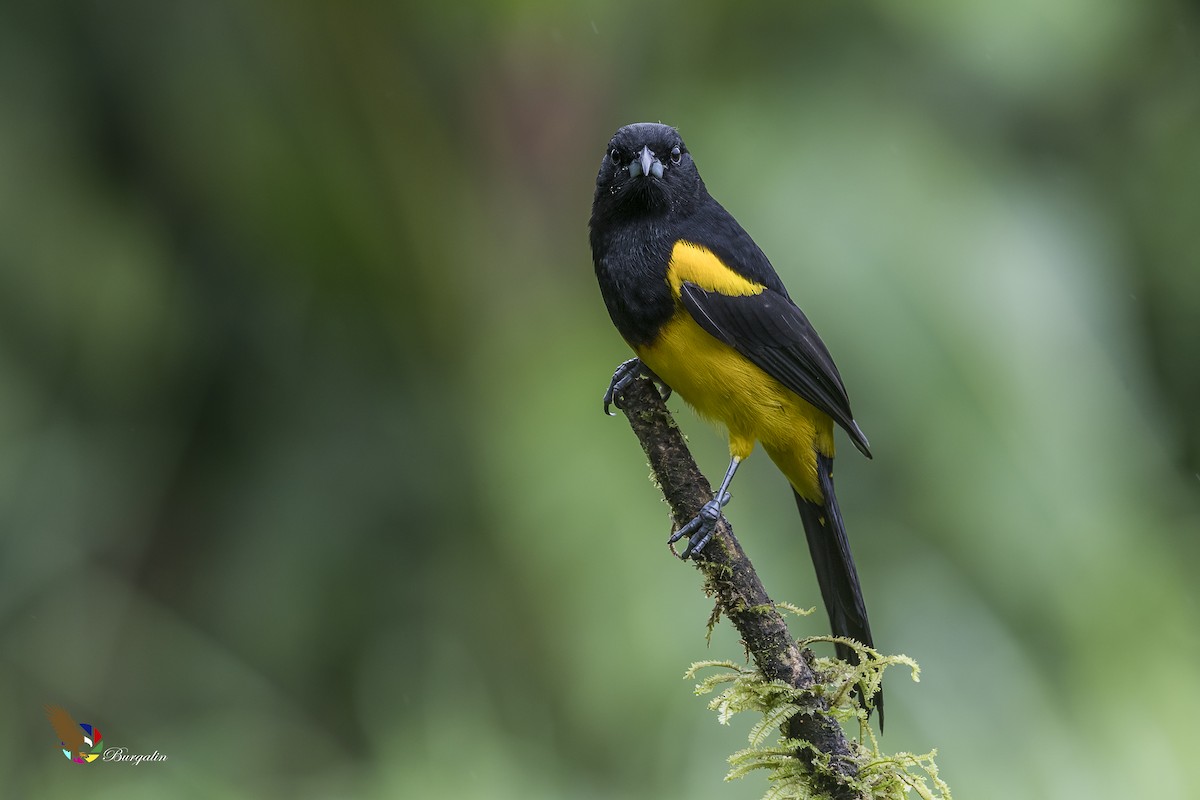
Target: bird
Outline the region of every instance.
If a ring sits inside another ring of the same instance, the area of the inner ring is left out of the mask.
[[[621,403],[621,394],[631,381],[645,375],[663,387],[664,397],[676,392],[699,416],[725,426],[731,459],[717,491],[694,518],[671,533],[672,544],[688,536],[682,559],[700,555],[731,497],[729,489],[738,468],[758,443],[790,483],[833,634],[874,648],[865,604],[833,483],[834,425],[840,426],[860,452],[871,459],[870,445],[852,413],[845,385],[825,344],[790,295],[766,255],[728,211],[710,195],[690,151],[675,128],[662,123],[635,123],[619,128],[608,143],[598,171],[588,233],[597,280],[612,323],[636,356],[619,365],[603,398],[604,412]],[[839,658],[857,665],[857,651],[842,643],[834,644]],[[883,726],[882,686],[867,703]]]
[[[44,709],[45,713],[61,742],[63,749],[69,751],[73,761],[82,762],[86,760],[83,750],[85,745],[85,733],[81,727],[63,707],[54,705],[45,705]]]

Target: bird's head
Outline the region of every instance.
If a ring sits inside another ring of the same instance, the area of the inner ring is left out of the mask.
[[[603,210],[611,214],[644,214],[685,208],[701,193],[703,184],[686,146],[676,130],[671,126],[655,123],[636,123],[620,128],[609,142],[598,173],[595,200],[595,211]]]

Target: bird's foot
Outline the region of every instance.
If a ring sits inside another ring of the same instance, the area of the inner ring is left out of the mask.
[[[615,371],[603,398],[603,409],[605,414],[609,416],[615,416],[615,413],[610,410],[610,406],[621,407],[621,395],[625,388],[634,380],[642,374],[643,365],[638,358],[631,358],[621,363]]]
[[[694,518],[674,532],[670,537],[668,543],[671,551],[684,560],[698,553],[707,545],[715,530],[717,520],[722,516],[722,508],[731,500],[730,492],[725,492],[721,498],[707,501]],[[674,544],[684,536],[689,537],[689,542],[682,553],[675,553]]]
[[[606,415],[615,416],[609,407],[621,408],[621,397],[623,392],[630,384],[634,380],[644,375],[654,380],[659,384],[661,397],[665,401],[671,396],[671,388],[662,383],[638,358],[632,358],[621,363],[614,373],[603,398],[603,410]]]

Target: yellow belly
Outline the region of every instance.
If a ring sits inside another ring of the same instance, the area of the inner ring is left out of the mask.
[[[817,502],[822,500],[817,477],[816,453],[832,456],[834,452],[833,425],[831,418],[794,393],[737,352],[702,329],[682,307],[678,307],[674,315],[651,344],[635,348],[639,358],[703,417],[723,424],[728,430],[731,456],[747,458],[758,441],[801,496]]]

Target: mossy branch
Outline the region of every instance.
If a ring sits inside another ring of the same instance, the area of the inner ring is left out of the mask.
[[[868,698],[874,694],[887,666],[907,665],[915,682],[919,672],[915,662],[903,655],[882,655],[858,642],[838,637],[816,637],[796,643],[779,611],[808,614],[794,605],[771,601],[727,522],[721,518],[711,541],[694,563],[704,576],[705,592],[717,599],[708,630],[725,614],[738,630],[755,669],[720,660],[693,664],[684,677],[697,678],[700,671],[714,670],[696,684],[696,694],[716,694],[709,704],[722,723],[743,710],[762,715],[749,734],[750,747],[733,754],[728,780],[766,769],[771,786],[764,800],[824,799],[829,800],[901,800],[914,793],[923,800],[952,800],[949,788],[939,776],[934,751],[919,755],[908,753],[882,754],[867,722],[867,714],[851,688],[858,687]],[[653,474],[670,507],[677,526],[686,522],[712,497],[712,489],[697,466],[654,384],[641,378],[626,387],[619,403],[648,457]],[[837,642],[855,650],[855,663],[814,657],[806,645],[815,641]],[[863,740],[848,740],[841,724],[856,719]],[[776,744],[768,742],[772,729],[780,732]]]
[[[819,681],[804,651],[798,646],[724,517],[720,519],[713,537],[694,564],[704,576],[705,590],[716,599],[718,612],[724,614],[737,629],[752,660],[767,681],[779,681],[806,694],[806,702],[786,722],[786,738],[808,743],[794,751],[795,756],[811,773],[815,790],[837,800],[863,797],[858,781],[858,761],[839,722],[830,712],[828,702],[815,690]],[[623,391],[620,405],[649,460],[651,469],[678,526],[688,522],[713,495],[713,489],[698,467],[655,385],[648,379],[633,380]]]

